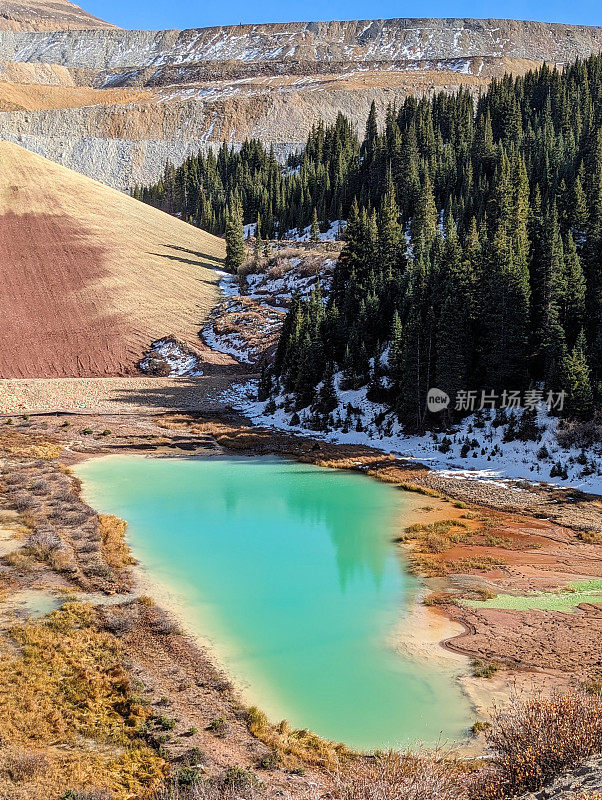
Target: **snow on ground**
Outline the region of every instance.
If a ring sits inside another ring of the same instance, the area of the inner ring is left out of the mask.
[[[259,272],[247,274],[242,285],[239,277],[220,270],[215,271],[220,276],[219,287],[224,299],[214,310],[202,333],[202,337],[206,344],[214,350],[230,355],[241,363],[250,364],[256,363],[277,341],[287,308],[294,293],[307,298],[319,281],[323,297],[327,298],[332,281],[332,275],[336,261],[330,258],[323,258],[305,275],[305,258],[302,254],[289,258],[277,255],[274,264]],[[310,252],[306,256],[314,261],[316,256]]]
[[[178,376],[200,376],[204,374],[200,366],[200,361],[192,349],[175,339],[167,338],[153,342],[149,351],[140,363],[140,367],[143,372],[150,373],[156,372],[158,365],[164,365],[169,375]]]
[[[230,355],[242,363],[251,364],[256,362],[272,347],[276,345],[285,314],[284,310],[261,304],[251,297],[245,296],[227,296],[214,310],[202,333],[202,338],[213,350]]]
[[[332,274],[336,261],[332,259],[323,259],[319,273],[304,275],[298,270],[302,265],[302,258],[294,258],[290,260],[290,268],[280,275],[270,271],[264,272],[247,274],[247,282],[246,295],[265,303],[267,300],[270,305],[279,305],[286,304],[292,295],[296,292],[302,297],[307,297],[315,287],[319,278],[322,295],[327,297],[332,281]]]
[[[319,237],[321,241],[338,241],[341,237],[341,235],[344,230],[346,223],[344,220],[336,220],[330,223],[329,229],[325,232],[320,232]],[[301,242],[309,242],[311,239],[311,224],[303,229],[301,233],[295,228],[288,230],[284,238],[287,239],[294,239]]]
[[[203,328],[202,337],[206,344],[212,349],[218,352],[230,355],[241,363],[251,364],[255,359],[251,357],[256,354],[249,346],[248,342],[245,337],[238,333],[218,334],[215,330],[211,321]]]
[[[518,480],[549,483],[562,487],[570,487],[602,495],[602,449],[584,451],[580,448],[562,449],[556,438],[557,419],[548,415],[546,409],[538,410],[537,423],[541,430],[538,441],[504,441],[508,434],[508,424],[496,425],[495,412],[487,411],[471,415],[449,433],[417,435],[404,434],[395,416],[387,412],[387,407],[368,401],[365,388],[345,391],[340,388],[342,373],[334,377],[340,406],[333,413],[328,432],[311,429],[313,415],[309,408],[296,411],[300,421],[293,417],[295,412],[291,399],[282,395],[276,399],[276,409],[270,411],[269,403],[256,401],[256,382],[234,386],[224,394],[229,402],[256,423],[336,443],[366,445],[396,455],[401,459],[422,462],[446,477],[497,484],[521,491],[512,482]],[[558,461],[566,471],[567,479],[551,474]],[[514,411],[516,424],[520,422],[524,409]]]

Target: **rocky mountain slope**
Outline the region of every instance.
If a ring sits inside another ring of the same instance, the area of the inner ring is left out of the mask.
[[[476,92],[490,80],[509,71],[519,75],[545,61],[558,64],[602,50],[602,28],[497,20],[443,19],[398,19],[390,20],[226,26],[184,31],[129,31],[114,29],[44,32],[0,31],[0,80],[18,87],[0,120],[1,136],[125,191],[135,183],[156,180],[168,158],[178,164],[190,153],[225,140],[235,144],[252,135],[274,144],[283,156],[303,142],[310,127],[317,119],[333,120],[340,109],[361,127],[372,99],[382,113],[388,103],[399,102],[409,94],[423,95],[464,85]],[[34,92],[30,87],[51,84],[66,87],[60,102],[56,92]],[[119,100],[106,94],[107,90],[120,91]],[[78,96],[74,88],[89,90]]]
[[[20,0],[4,0],[0,12],[0,30],[45,31],[104,28],[110,28],[114,26],[89,14],[67,0],[28,0],[24,2]]]
[[[198,335],[219,295],[215,267],[219,267],[224,253],[223,241],[116,191],[7,142],[0,142],[0,244],[4,312],[0,335],[0,378],[100,376],[136,373],[136,365],[154,340],[170,335],[199,350],[204,348]]]

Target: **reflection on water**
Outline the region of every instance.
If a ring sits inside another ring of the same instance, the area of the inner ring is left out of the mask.
[[[157,459],[118,456],[90,461],[78,468],[88,497],[98,508],[127,518],[133,551],[155,579],[169,586],[183,598],[188,623],[213,640],[229,671],[245,686],[248,700],[262,706],[274,719],[288,718],[294,726],[312,728],[322,735],[365,748],[401,744],[417,739],[434,742],[440,735],[457,737],[468,722],[468,706],[448,673],[400,657],[387,643],[415,587],[390,542],[396,527],[403,523],[408,494],[357,475],[265,458]]]

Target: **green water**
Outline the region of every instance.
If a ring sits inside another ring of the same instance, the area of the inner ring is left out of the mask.
[[[567,589],[559,592],[536,592],[526,595],[515,595],[501,594],[483,601],[476,601],[467,600],[463,601],[464,605],[476,608],[489,608],[509,610],[543,610],[572,612],[580,603],[602,603],[602,580],[590,580],[569,583]]]
[[[135,456],[114,456],[91,460],[78,467],[86,498],[98,509],[127,519],[129,544],[151,578],[175,595],[187,625],[210,641],[227,671],[243,688],[246,700],[261,707],[274,721],[286,718],[295,727],[308,727],[320,735],[365,749],[459,738],[470,722],[470,708],[448,669],[402,657],[392,644],[396,629],[416,590],[415,580],[406,572],[390,539],[403,527],[403,514],[417,497],[361,476],[267,458],[158,459]]]

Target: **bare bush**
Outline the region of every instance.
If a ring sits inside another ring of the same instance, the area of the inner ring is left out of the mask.
[[[43,478],[38,478],[31,483],[31,491],[36,495],[44,495],[49,494],[50,488],[48,481]]]
[[[583,421],[562,421],[559,426],[557,433],[557,439],[561,447],[568,449],[574,447],[584,449],[598,449],[602,448],[602,412],[598,411],[591,420]]]
[[[123,636],[132,631],[138,616],[137,609],[130,609],[126,612],[112,611],[106,608],[101,610],[100,617],[104,628],[119,637]]]
[[[20,512],[29,511],[38,511],[41,507],[40,502],[30,494],[26,493],[20,493],[12,496],[12,503],[15,509]]]
[[[231,767],[220,777],[194,780],[188,785],[183,785],[175,781],[161,788],[153,795],[152,800],[253,800],[265,796],[260,783],[250,771],[236,767]]]
[[[570,691],[545,698],[540,696],[514,700],[510,708],[495,713],[485,737],[492,751],[491,768],[483,771],[476,782],[474,797],[480,800],[499,800],[527,792],[536,792],[549,781],[568,769],[602,752],[602,700],[600,696],[578,691]]]
[[[61,540],[55,529],[48,525],[41,525],[36,527],[34,531],[28,538],[26,542],[27,547],[43,550],[49,552],[57,549],[61,547]]]
[[[351,763],[346,770],[336,775],[334,789],[329,793],[333,800],[461,800],[466,797],[466,781],[462,774],[455,770],[449,760],[442,758],[390,752],[369,760],[363,760]]]
[[[27,476],[20,472],[13,472],[8,474],[4,477],[4,481],[7,487],[25,486],[27,482]]]
[[[180,629],[178,625],[168,613],[158,609],[154,613],[151,623],[152,631],[158,634],[165,635],[176,634],[180,633]]]

